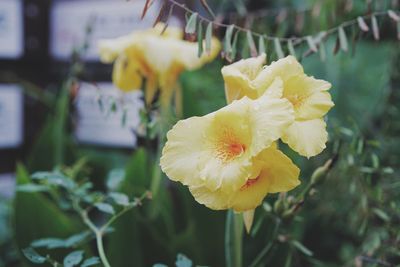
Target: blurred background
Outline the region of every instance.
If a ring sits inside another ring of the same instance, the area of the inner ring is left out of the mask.
[[[127,184],[121,189],[127,193],[138,194],[150,186],[146,179],[149,171],[144,165],[147,155],[139,135],[143,103],[140,91],[122,95],[111,83],[112,66],[99,63],[96,42],[102,38],[112,38],[152,26],[163,5],[163,1],[156,1],[141,21],[144,0],[0,0],[0,266],[30,266],[19,251],[35,239],[51,236],[65,237],[82,227],[77,221],[69,217],[45,196],[15,192],[15,184],[27,177],[27,173],[52,170],[56,166],[73,164],[83,157],[87,159],[89,176],[100,191],[112,177],[121,176]],[[324,181],[312,191],[294,220],[281,226],[272,250],[263,259],[261,266],[400,266],[400,182],[399,178],[400,152],[400,91],[400,22],[387,14],[387,10],[399,11],[399,0],[292,0],[278,1],[244,0],[224,1],[208,0],[209,4],[220,22],[239,25],[270,36],[284,37],[299,36],[317,36],[319,32],[331,29],[346,21],[375,12],[385,14],[377,17],[377,29],[367,20],[369,31],[362,31],[357,23],[345,28],[349,47],[347,52],[337,48],[339,40],[335,32],[326,38],[324,49],[310,54],[307,41],[296,45],[295,49],[307,74],[329,81],[335,105],[328,117],[330,140],[324,154],[308,160],[299,157],[282,147],[302,169],[301,179],[306,183],[314,169],[333,156],[336,164]],[[164,179],[164,190],[169,200],[154,209],[163,210],[157,218],[145,219],[139,210],[130,213],[114,226],[116,230],[105,242],[112,266],[151,266],[156,263],[174,264],[177,253],[183,253],[200,266],[224,266],[224,213],[209,210],[194,201],[187,189]],[[183,89],[183,117],[206,114],[225,105],[221,67],[229,62],[219,58],[200,70],[184,73],[180,79]],[[272,195],[266,199],[265,205],[257,210],[255,230],[244,239],[244,266],[248,266],[272,237],[272,226],[277,217],[271,209],[278,196]],[[185,11],[176,7],[171,14],[162,14],[161,18],[174,26],[185,26]],[[209,16],[200,0],[180,1],[203,16]],[[265,44],[269,61],[276,60],[278,55],[272,41]],[[244,36],[236,59],[248,57],[249,53]],[[110,99],[106,104],[112,107],[113,113],[99,109],[98,98]],[[66,87],[64,81],[71,76],[76,77],[76,83]],[[214,32],[222,40],[226,29],[218,28]],[[124,105],[111,100],[119,97]],[[286,46],[282,45],[284,54],[288,54]]]

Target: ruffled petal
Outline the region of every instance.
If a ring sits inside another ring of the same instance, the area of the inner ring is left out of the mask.
[[[314,120],[296,121],[288,127],[285,133],[282,137],[282,141],[288,144],[290,148],[291,148],[299,154],[308,158],[316,155],[320,153],[325,149],[328,136],[326,129],[326,124],[323,119],[312,119]]]
[[[243,59],[239,61],[224,67],[221,70],[222,75],[225,82],[225,89],[228,102],[229,104],[234,100],[242,98],[243,96],[247,96],[251,98],[257,98],[257,93],[252,86],[252,82],[257,76],[261,70],[263,65],[266,60],[266,54],[261,55],[253,58]]]
[[[167,134],[167,142],[163,149],[160,164],[162,170],[171,180],[180,182],[186,185],[190,185],[195,186],[203,184],[203,180],[200,177],[200,172],[204,167],[204,165],[213,157],[209,150],[206,146],[207,142],[205,134],[205,130],[211,125],[210,117],[193,117],[188,119],[179,121]]]
[[[217,190],[213,191],[207,188],[208,187],[196,186],[198,187],[192,186],[194,187],[189,187],[189,189],[191,193],[197,202],[204,205],[209,208],[215,210],[220,210],[229,209],[230,207],[230,201],[233,195],[234,194],[228,193],[226,193],[221,190]]]
[[[257,89],[259,97],[264,94],[264,93],[274,80],[276,77],[280,77],[284,83],[291,77],[298,75],[300,75],[304,73],[303,69],[300,63],[292,56],[288,56],[272,63],[269,65],[264,67],[257,76],[253,82],[253,86]]]
[[[306,120],[320,118],[325,115],[334,104],[331,100],[331,96],[327,91],[331,86],[331,84],[323,80],[316,79],[308,76],[304,75],[300,75],[294,76],[285,81],[283,97],[284,97],[291,101],[294,107],[296,119]]]
[[[267,193],[286,192],[291,190],[300,184],[299,177],[300,170],[289,158],[280,151],[273,147],[272,147],[265,150],[258,155],[256,159],[262,166],[260,174],[254,179],[249,179],[246,184],[242,186],[231,200],[231,205],[234,210],[238,212],[241,212],[254,209],[261,204]]]

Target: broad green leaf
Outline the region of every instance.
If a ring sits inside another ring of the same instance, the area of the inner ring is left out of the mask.
[[[369,31],[369,28],[367,24],[363,18],[362,17],[358,17],[357,20],[359,27],[362,31],[367,32]]]
[[[251,32],[252,31],[247,30],[246,32],[246,36],[250,51],[252,57],[258,56],[257,55],[257,51],[253,36]]]
[[[316,45],[312,36],[307,36],[306,39],[309,47],[313,52],[317,52],[318,50]]]
[[[185,30],[186,33],[190,34],[194,34],[196,31],[197,19],[198,15],[197,13],[193,13],[189,18],[186,25]]]
[[[32,184],[23,184],[25,185],[21,185],[17,186],[17,191],[22,192],[32,193],[35,192],[44,192],[49,191],[49,187],[44,185]]]
[[[82,267],[87,267],[97,265],[101,263],[99,258],[97,257],[92,257],[87,259],[79,266]]]
[[[296,240],[294,240],[291,242],[294,246],[295,247],[304,254],[311,257],[312,255],[313,257],[313,252],[311,251],[298,241]]]
[[[94,206],[99,210],[105,213],[111,214],[115,214],[114,208],[109,204],[105,203],[95,203]]]
[[[288,42],[288,48],[289,52],[292,56],[297,57],[295,51],[293,43],[291,39],[289,39]]]
[[[64,267],[71,267],[76,266],[83,260],[83,256],[84,252],[81,250],[77,251],[74,251],[69,254],[65,257],[63,261]]]
[[[284,55],[281,45],[279,38],[275,38],[274,41],[275,53],[276,51],[277,56],[279,59],[284,57]]]
[[[213,30],[213,26],[212,22],[210,22],[207,27],[206,31],[205,40],[205,49],[207,53],[210,53],[211,51],[212,35]]]
[[[179,254],[178,253],[177,258],[175,263],[176,267],[192,267],[193,264],[191,260],[184,255],[183,254]]]
[[[41,264],[45,262],[46,260],[46,258],[40,255],[32,248],[29,247],[22,250],[22,251],[24,255],[27,259],[33,263],[37,264]]]
[[[201,56],[203,53],[203,27],[201,21],[199,21],[197,29],[197,34],[198,50],[198,57],[202,57]]]
[[[375,39],[375,40],[379,40],[380,38],[379,28],[378,25],[377,20],[375,16],[373,16],[371,17],[372,27],[373,35]]]
[[[113,200],[116,204],[124,206],[128,206],[129,204],[129,197],[126,195],[122,193],[114,192],[110,192],[109,195]]]

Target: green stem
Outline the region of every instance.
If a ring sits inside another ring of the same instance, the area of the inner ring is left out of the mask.
[[[230,209],[227,214],[225,229],[225,249],[226,267],[242,267],[242,248],[243,230],[244,226],[243,221],[242,214],[236,214]]]
[[[97,231],[96,234],[96,239],[97,247],[100,258],[102,262],[105,267],[109,267],[111,266],[107,259],[107,258],[105,254],[103,243],[103,238],[102,240],[103,233],[101,231]]]

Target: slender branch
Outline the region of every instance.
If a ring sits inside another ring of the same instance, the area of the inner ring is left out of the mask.
[[[98,250],[99,255],[102,262],[105,267],[109,267],[111,266],[106,257],[104,249],[102,235],[103,237],[103,232],[96,232],[96,242]]]
[[[242,32],[246,32],[250,31],[252,35],[259,37],[266,38],[264,39],[272,41],[276,39],[280,41],[290,41],[288,40],[294,41],[294,45],[297,45],[302,42],[307,40],[307,37],[315,35],[315,34],[308,35],[299,37],[291,37],[287,38],[283,37],[271,36],[257,32],[252,31],[250,29],[233,24],[227,24],[215,21],[216,20],[211,20],[199,14],[198,13],[198,18],[203,21],[210,23],[218,27],[227,28],[231,26],[237,30]],[[327,34],[331,34],[338,31],[340,27],[344,28],[358,23],[357,18],[344,22],[337,26],[322,32],[324,32]],[[165,0],[170,2],[173,5],[178,7],[191,14],[196,13],[185,5],[180,3],[175,0]],[[364,19],[370,18],[374,16],[379,16],[388,15],[388,10],[384,11],[380,11],[365,15],[360,17]]]

